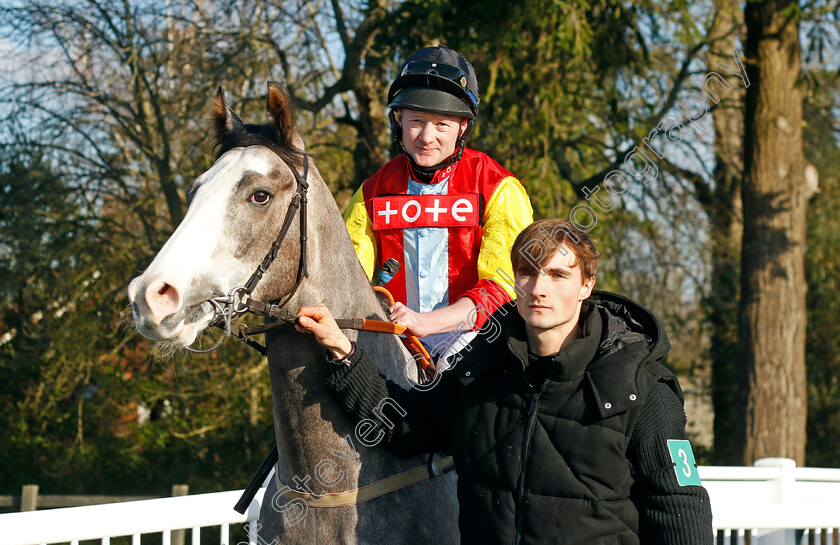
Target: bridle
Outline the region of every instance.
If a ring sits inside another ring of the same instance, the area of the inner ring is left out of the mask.
[[[265,348],[249,339],[250,335],[263,332],[270,327],[281,325],[294,325],[297,316],[283,308],[291,299],[296,292],[304,277],[309,277],[306,262],[307,222],[307,201],[309,161],[308,155],[304,154],[302,175],[285,157],[283,160],[292,172],[296,181],[296,192],[292,197],[279,233],[265,257],[243,286],[235,287],[226,295],[219,295],[208,300],[214,308],[214,317],[210,323],[223,329],[224,333],[220,339],[213,347],[206,349],[196,349],[187,347],[188,351],[195,353],[209,353],[219,348],[228,336],[232,336],[247,343],[265,355]],[[299,210],[300,227],[300,253],[295,283],[292,289],[279,303],[266,303],[253,299],[251,295],[270,266],[276,259],[280,248],[290,228],[295,214]],[[231,320],[246,313],[250,312],[278,320],[270,324],[250,328],[242,326],[235,331],[231,328]]]

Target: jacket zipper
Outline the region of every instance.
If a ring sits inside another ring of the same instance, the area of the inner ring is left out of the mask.
[[[528,425],[522,448],[522,462],[517,487],[516,526],[514,545],[518,545],[521,540],[523,527],[524,509],[523,501],[528,459],[530,448],[530,443],[534,428],[535,418],[539,397],[539,393],[532,393],[530,404],[528,411]]]

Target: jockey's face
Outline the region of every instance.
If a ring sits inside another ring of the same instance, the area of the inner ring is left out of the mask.
[[[424,112],[404,109],[395,112],[397,122],[401,125],[403,145],[406,151],[420,167],[430,167],[442,162],[454,153],[459,135],[466,130],[468,123],[468,118],[445,114]]]

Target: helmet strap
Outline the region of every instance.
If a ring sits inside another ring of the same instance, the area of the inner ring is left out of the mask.
[[[407,157],[413,178],[422,183],[430,183],[438,172],[452,165],[461,159],[465,147],[463,138],[459,138],[458,143],[454,152],[442,162],[432,166],[424,167],[417,164],[409,153],[405,149],[401,140],[399,142],[400,146]]]

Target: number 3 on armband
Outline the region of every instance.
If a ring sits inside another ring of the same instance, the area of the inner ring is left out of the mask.
[[[696,463],[690,442],[687,440],[674,440],[672,439],[667,441],[670,456],[675,465],[675,472],[679,486],[700,486],[701,482],[697,470]]]

